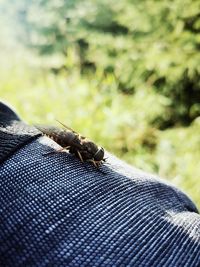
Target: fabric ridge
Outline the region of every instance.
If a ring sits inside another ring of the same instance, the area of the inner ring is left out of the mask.
[[[10,157],[12,154],[24,145],[30,142],[34,139],[41,135],[41,131],[40,133],[37,129],[28,125],[21,121],[20,120],[13,110],[6,105],[4,103],[0,102],[0,164]]]

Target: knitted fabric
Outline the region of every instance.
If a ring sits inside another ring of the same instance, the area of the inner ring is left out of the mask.
[[[6,105],[0,101],[0,164],[8,158],[16,151],[21,147],[30,142],[37,137],[41,135],[41,132],[39,131],[35,128],[28,125],[21,121],[20,121],[19,117],[15,114],[13,110],[11,109]]]
[[[45,266],[52,267],[67,266],[80,267],[128,267],[144,267],[196,267],[200,266],[200,216],[196,208],[189,198],[177,189],[157,178],[133,168],[117,159],[111,155],[107,153],[108,161],[102,166],[100,171],[90,164],[82,163],[72,155],[65,152],[45,155],[48,152],[59,148],[57,144],[47,137],[41,137],[21,148],[0,165],[0,266],[11,267],[41,267]]]

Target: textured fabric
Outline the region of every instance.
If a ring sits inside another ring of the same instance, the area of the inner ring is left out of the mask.
[[[37,267],[50,266],[113,267],[139,266],[152,267],[196,267],[200,266],[200,217],[194,205],[187,196],[177,189],[150,175],[133,168],[108,154],[108,162],[102,166],[101,172],[89,164],[84,164],[68,153],[61,153],[45,155],[49,150],[58,149],[58,145],[46,137],[41,137],[19,150],[0,166],[0,266],[10,267],[21,266],[27,267],[32,266]]]
[[[0,163],[1,163],[8,158],[18,149],[24,145],[30,142],[38,136],[42,134],[35,128],[29,126],[22,122],[20,120],[13,110],[6,105],[4,103],[0,102]]]
[[[16,120],[20,121],[20,120],[19,116],[15,113],[13,109],[6,104],[1,101],[0,102],[0,122],[6,121],[7,124],[8,122],[12,117],[12,120]]]

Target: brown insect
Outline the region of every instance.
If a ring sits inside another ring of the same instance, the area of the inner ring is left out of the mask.
[[[81,135],[62,123],[58,121],[65,129],[61,129],[57,127],[52,126],[48,126],[38,125],[35,127],[38,129],[45,135],[49,137],[62,147],[61,149],[56,152],[61,152],[64,150],[68,150],[70,154],[71,153],[75,155],[77,157],[83,162],[91,162],[95,167],[99,167],[105,160],[104,155],[104,150],[102,147],[98,147],[95,143],[85,137]]]

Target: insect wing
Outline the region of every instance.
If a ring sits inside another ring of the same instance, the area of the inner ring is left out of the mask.
[[[33,125],[44,134],[48,136],[58,135],[59,134],[61,130],[58,128],[53,126],[41,125]]]

